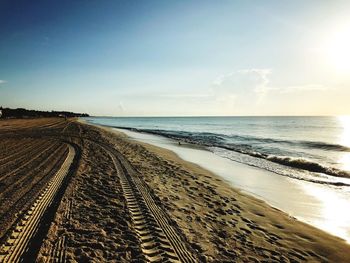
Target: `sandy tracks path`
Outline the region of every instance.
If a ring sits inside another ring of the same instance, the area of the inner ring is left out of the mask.
[[[20,262],[32,239],[36,232],[41,219],[44,213],[53,201],[65,178],[73,162],[75,151],[73,147],[69,144],[69,152],[63,164],[56,174],[49,182],[46,188],[41,193],[32,206],[14,228],[6,242],[0,249],[0,262]]]
[[[199,262],[198,257],[187,241],[184,236],[176,226],[173,221],[162,207],[158,205],[147,185],[142,180],[138,175],[136,171],[122,155],[113,148],[102,146],[109,155],[112,160],[119,177],[130,214],[133,221],[134,229],[140,241],[141,247],[146,259],[150,262]]]

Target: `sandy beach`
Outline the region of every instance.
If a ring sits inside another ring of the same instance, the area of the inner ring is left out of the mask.
[[[169,150],[131,140],[124,134],[105,128],[88,125],[74,119],[7,120],[0,122],[0,146],[2,150],[0,158],[0,223],[1,259],[6,263],[13,253],[18,259],[33,260],[39,262],[165,262],[253,262],[350,262],[350,247],[345,241],[297,220],[257,199],[234,188],[218,176],[194,164],[185,161]],[[22,238],[24,232],[29,234]],[[20,247],[16,251],[12,247]]]
[[[99,263],[240,262],[285,263],[318,262],[350,263],[350,1],[290,1],[286,3],[275,1],[162,1],[158,0],[136,1],[111,0],[105,1],[66,0],[62,1],[0,1],[0,263]]]

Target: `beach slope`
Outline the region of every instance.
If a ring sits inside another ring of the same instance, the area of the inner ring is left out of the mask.
[[[35,233],[28,244],[29,252],[22,254],[22,259],[29,255],[39,262],[55,261],[60,262],[140,262],[155,261],[206,262],[301,262],[305,261],[324,262],[350,262],[350,246],[342,240],[301,222],[255,198],[234,189],[219,177],[200,167],[181,159],[172,152],[158,147],[130,140],[125,135],[106,128],[92,126],[74,120],[47,119],[43,120],[16,120],[0,122],[1,147],[7,151],[0,159],[4,173],[11,174],[11,169],[18,169],[23,179],[30,175],[39,183],[21,184],[21,193],[15,187],[13,191],[17,199],[12,201],[9,195],[0,195],[0,202],[16,202],[13,210],[3,205],[0,212],[8,217],[0,224],[2,248],[19,222],[25,225],[33,213],[29,211],[33,203],[41,201],[40,189],[50,189],[52,181],[64,165],[70,153],[74,151],[74,160],[70,161],[69,171],[42,216]],[[26,161],[34,168],[40,163],[48,169],[40,168],[40,178],[26,168]],[[26,160],[20,156],[24,152],[37,157]],[[16,162],[6,162],[12,158],[21,160],[21,166],[16,168]],[[7,176],[0,182],[5,185],[11,181],[11,176]],[[48,149],[42,156],[37,154]],[[29,145],[25,150],[22,145]]]

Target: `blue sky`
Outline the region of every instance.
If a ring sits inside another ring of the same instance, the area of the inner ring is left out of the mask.
[[[89,113],[93,115],[127,116],[238,115],[319,115],[350,114],[350,107],[347,99],[350,95],[350,64],[345,61],[350,52],[339,44],[350,40],[347,29],[350,24],[350,1],[224,1],[56,1],[0,1],[0,105],[11,107],[22,107],[47,110],[69,110]]]

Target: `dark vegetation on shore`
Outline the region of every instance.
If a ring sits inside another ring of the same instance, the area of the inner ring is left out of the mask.
[[[0,118],[30,118],[51,117],[89,117],[89,114],[85,113],[77,113],[65,111],[47,111],[29,110],[22,108],[13,109],[9,108],[4,108],[0,107]]]

